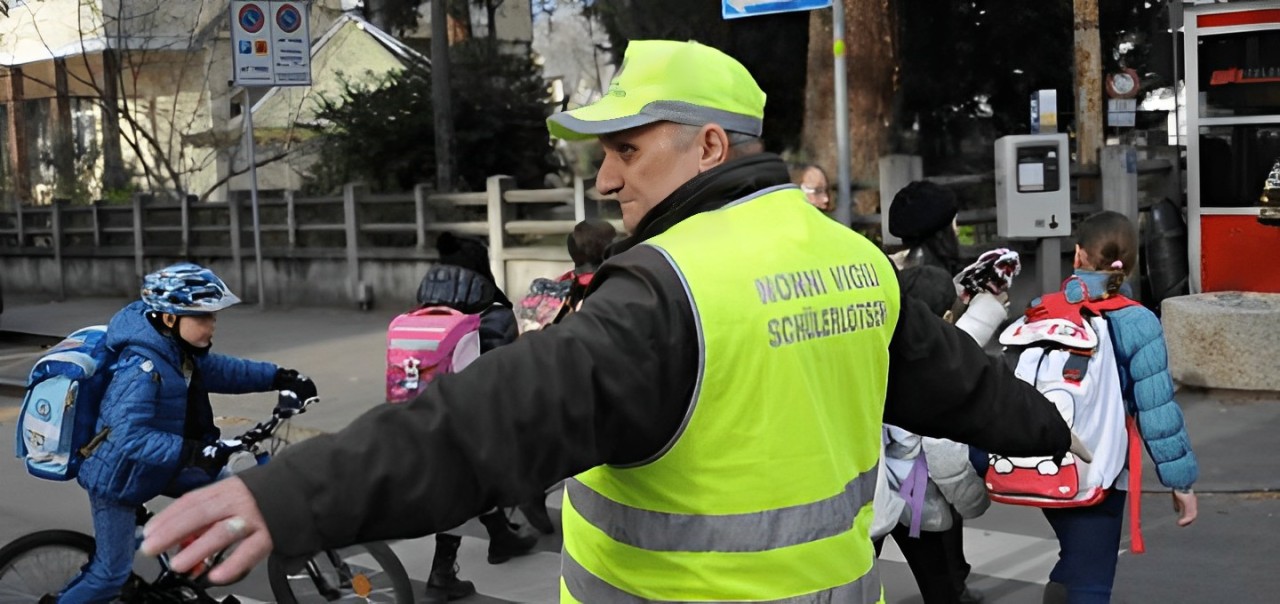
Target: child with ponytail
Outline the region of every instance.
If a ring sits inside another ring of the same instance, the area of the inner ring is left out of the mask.
[[[1154,463],[1161,483],[1171,489],[1179,526],[1188,526],[1197,518],[1197,500],[1192,488],[1199,471],[1167,368],[1167,356],[1162,327],[1157,317],[1145,307],[1134,305],[1105,313],[1122,388],[1126,413],[1136,419],[1139,435]],[[1043,509],[1060,543],[1060,558],[1051,573],[1044,595],[1044,603],[1092,604],[1109,602],[1115,575],[1126,497],[1123,474],[1104,500],[1093,506]],[[1068,299],[1096,299],[1128,294],[1127,279],[1137,264],[1138,232],[1126,216],[1115,212],[1101,212],[1078,224],[1073,277],[1063,287]]]

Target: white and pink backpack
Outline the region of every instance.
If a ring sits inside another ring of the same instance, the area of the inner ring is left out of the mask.
[[[417,397],[436,376],[460,371],[480,356],[479,328],[481,317],[477,314],[467,314],[440,305],[417,310],[397,316],[389,325],[387,344],[386,400],[390,403],[406,403]]]
[[[1089,506],[1099,503],[1125,470],[1130,452],[1139,452],[1142,446],[1130,447],[1135,434],[1130,431],[1106,313],[1139,304],[1119,295],[1091,301],[1082,281],[1079,285],[1081,300],[1073,302],[1062,292],[1049,293],[999,337],[1009,353],[1017,354],[1014,375],[1033,386],[1058,409],[1067,424],[1093,454],[1090,463],[1068,453],[1060,462],[1050,457],[1008,457],[992,454],[985,479],[991,498],[996,502],[1050,508]]]

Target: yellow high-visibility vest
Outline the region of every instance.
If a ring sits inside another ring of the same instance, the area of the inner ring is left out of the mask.
[[[561,590],[562,603],[759,601],[869,603],[883,600],[869,535],[888,370],[888,348],[899,314],[898,284],[890,260],[873,244],[810,206],[799,189],[789,185],[768,189],[718,210],[692,216],[646,243],[664,254],[682,280],[695,316],[699,349],[698,375],[690,410],[672,442],[654,458],[630,467],[599,466],[567,481],[563,511],[564,549]]]

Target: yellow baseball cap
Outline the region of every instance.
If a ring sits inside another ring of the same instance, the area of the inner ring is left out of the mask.
[[[662,40],[636,40],[629,44],[621,67],[611,83],[609,91],[597,102],[571,111],[555,113],[547,119],[551,136],[567,140],[582,140],[662,121],[699,126],[714,122],[729,131],[759,136],[762,131],[766,95],[741,63],[717,49],[694,42],[681,42]]]

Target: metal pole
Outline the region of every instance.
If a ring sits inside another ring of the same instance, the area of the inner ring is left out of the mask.
[[[832,4],[833,16],[833,38],[835,109],[838,165],[838,195],[835,216],[839,223],[847,226],[852,223],[851,189],[851,163],[849,133],[848,89],[846,68],[845,19],[843,0],[835,0]]]
[[[243,109],[245,128],[245,135],[248,155],[249,169],[251,184],[251,209],[253,225],[258,301],[259,308],[265,310],[266,307],[260,221],[259,214],[258,191],[258,183],[256,167],[256,144],[253,137],[252,100],[249,87],[244,87],[245,104]]]
[[[1047,237],[1039,239],[1036,259],[1039,284],[1039,291],[1048,292],[1057,291],[1062,288],[1062,246],[1063,238],[1053,237]]]
[[[1181,125],[1179,101],[1179,81],[1178,74],[1180,65],[1180,46],[1178,42],[1178,33],[1182,26],[1183,18],[1183,12],[1182,1],[1168,3],[1171,37],[1172,37],[1173,75],[1174,117],[1174,141],[1175,153],[1173,159],[1173,176],[1175,184],[1176,198],[1173,200],[1178,207],[1183,207],[1183,197],[1182,176],[1180,163],[1181,157]]]

